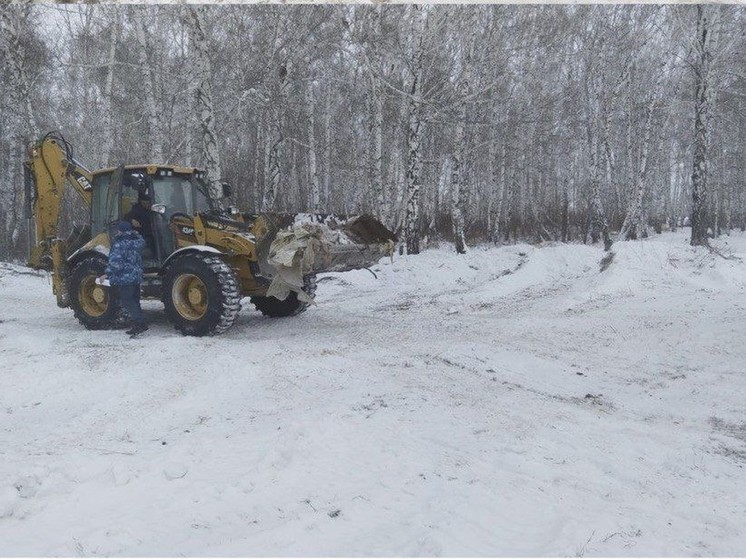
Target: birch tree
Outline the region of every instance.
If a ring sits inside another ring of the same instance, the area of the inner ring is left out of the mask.
[[[480,36],[476,31],[479,27],[479,13],[476,6],[471,6],[466,19],[467,28],[471,28],[474,32],[464,45],[461,74],[458,86],[459,95],[455,136],[455,147],[452,166],[452,176],[451,183],[453,191],[452,210],[453,231],[456,251],[461,255],[467,252],[465,214],[467,210],[470,191],[468,186],[467,169],[469,165],[466,159],[469,150],[466,139],[466,130],[472,97],[475,88],[473,71],[475,62],[474,57],[476,37]]]
[[[5,227],[5,236],[9,241],[10,249],[18,245],[21,235],[20,207],[21,203],[20,187],[23,183],[23,162],[27,143],[38,138],[40,134],[32,102],[33,87],[32,78],[32,64],[27,38],[32,36],[32,5],[6,5],[0,7],[0,51],[7,75],[11,110],[11,125],[6,137],[12,144],[10,151],[12,163],[5,194],[0,199],[1,209],[6,218]]]
[[[214,200],[222,200],[222,179],[223,175],[215,119],[212,91],[212,77],[207,38],[207,29],[204,15],[207,9],[206,5],[196,6],[192,5],[187,8],[185,21],[190,34],[191,44],[193,50],[194,72],[196,84],[195,93],[199,114],[198,118],[202,131],[202,153],[204,158],[211,195]]]
[[[630,205],[619,235],[619,239],[634,239],[648,236],[645,214],[644,199],[647,189],[648,172],[651,142],[653,130],[654,113],[662,101],[662,88],[664,77],[668,75],[670,66],[670,59],[667,58],[658,69],[649,100],[646,107],[639,161],[634,173],[634,183],[635,198],[630,201]]]
[[[372,10],[370,20],[365,22],[366,26],[370,31],[370,35],[364,39],[365,51],[365,56],[364,60],[370,85],[371,108],[370,114],[371,146],[369,160],[369,177],[374,205],[378,216],[385,221],[388,216],[386,196],[383,179],[383,160],[384,94],[382,82],[383,74],[381,47],[381,35],[382,29],[383,7],[379,5]]]
[[[266,137],[265,152],[264,192],[262,200],[262,211],[275,211],[276,200],[280,191],[281,181],[281,169],[280,165],[283,147],[285,143],[284,126],[286,110],[290,84],[290,73],[292,69],[292,62],[287,53],[282,34],[286,31],[287,19],[281,17],[276,22],[274,29],[273,48],[270,56],[272,76],[269,81],[268,87],[267,128],[269,132]]]
[[[607,47],[604,36],[597,37],[593,36],[593,23],[588,23],[589,27],[586,31],[590,38],[584,46],[585,54],[585,64],[584,71],[586,75],[585,88],[585,132],[589,174],[588,178],[590,194],[589,206],[588,229],[592,242],[597,242],[602,236],[606,250],[610,249],[611,243],[608,231],[608,222],[603,202],[600,175],[600,162],[602,150],[600,143],[601,130],[602,126],[600,115],[602,99],[603,70],[602,66]]]
[[[101,154],[100,159],[103,165],[106,166],[113,163],[112,158],[113,154],[115,137],[114,128],[114,113],[115,107],[113,98],[114,88],[114,80],[116,72],[116,53],[120,38],[121,28],[119,14],[118,10],[112,8],[110,15],[112,21],[111,26],[107,57],[107,61],[105,84],[102,94],[103,108],[101,116],[102,120],[101,133]]]
[[[315,213],[322,213],[321,200],[321,188],[316,159],[317,154],[316,145],[315,118],[315,103],[314,82],[313,77],[309,78],[306,90],[306,113],[308,121],[308,170],[310,186],[310,208]]]
[[[140,6],[136,8],[130,7],[138,48],[138,60],[140,68],[145,96],[145,113],[148,127],[149,139],[149,160],[156,162],[164,162],[162,128],[158,116],[160,112],[155,98],[155,82],[152,66],[147,56],[152,50],[152,46],[148,38],[147,23],[152,17],[145,6]],[[203,129],[206,125],[205,118],[211,118],[207,113],[213,113],[212,104],[210,66],[209,59],[202,59],[207,56],[206,36],[203,28],[204,22],[202,14],[195,8],[190,8],[190,27],[193,45],[195,49],[197,63],[196,72],[200,85],[197,95],[201,108],[201,118]],[[208,132],[203,131],[205,144],[205,157],[207,161],[208,145],[216,141],[214,131]],[[214,148],[208,148],[216,153],[219,151],[216,143]],[[215,165],[220,169],[219,153]],[[208,157],[215,158],[214,152]]]
[[[419,215],[420,211],[419,200],[421,185],[421,148],[423,129],[423,106],[422,91],[424,52],[423,42],[427,16],[426,8],[414,4],[411,8],[411,77],[408,106],[407,151],[406,189],[406,210],[404,228],[407,254],[419,254],[420,248]]]
[[[694,86],[695,90],[694,103],[694,145],[692,185],[691,245],[707,245],[708,217],[708,152],[710,135],[709,120],[712,111],[715,92],[715,84],[711,83],[712,57],[717,45],[718,6],[696,5],[696,35],[694,51],[693,71],[695,75]]]

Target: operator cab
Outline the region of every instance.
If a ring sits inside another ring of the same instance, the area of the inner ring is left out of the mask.
[[[91,223],[93,236],[107,231],[111,239],[111,229],[118,220],[128,219],[143,236],[146,242],[143,254],[143,265],[145,273],[159,270],[166,259],[174,250],[174,234],[170,225],[174,216],[183,215],[191,217],[197,213],[216,210],[210,199],[203,173],[192,168],[149,165],[134,165],[99,171],[94,174]]]

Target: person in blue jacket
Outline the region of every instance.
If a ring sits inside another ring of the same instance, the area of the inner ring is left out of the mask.
[[[132,326],[126,333],[132,336],[136,336],[148,329],[140,304],[140,286],[143,277],[142,252],[145,242],[142,236],[135,231],[129,221],[122,221],[117,224],[110,251],[105,274],[101,279],[108,279],[111,286],[115,291],[120,304],[132,321]]]

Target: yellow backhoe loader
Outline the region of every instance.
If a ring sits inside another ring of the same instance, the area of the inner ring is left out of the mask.
[[[167,317],[182,334],[199,336],[218,334],[230,328],[240,308],[240,300],[246,296],[265,316],[282,317],[300,313],[313,301],[316,273],[368,267],[393,251],[395,236],[370,215],[343,219],[315,214],[246,214],[237,209],[221,210],[221,201],[211,197],[204,172],[195,168],[161,164],[125,165],[91,172],[74,159],[72,146],[58,133],[51,132],[29,147],[24,176],[27,218],[34,220],[36,240],[28,258],[31,268],[51,270],[53,291],[59,307],[71,307],[78,320],[88,329],[115,328],[120,312],[109,289],[96,283],[106,266],[113,228],[141,198],[150,197],[149,224],[150,236],[143,253],[142,298],[163,300]],[[75,228],[67,240],[58,237],[58,224],[63,192],[70,185],[90,210],[89,223]],[[228,185],[223,185],[223,197],[230,195]]]

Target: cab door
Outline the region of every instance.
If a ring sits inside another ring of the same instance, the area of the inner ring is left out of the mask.
[[[93,194],[91,206],[91,230],[93,237],[105,231],[111,237],[111,230],[116,222],[120,219],[121,211],[121,190],[124,167],[123,165],[109,173],[105,173],[94,176],[93,183]]]
[[[109,234],[111,240],[117,223],[121,218],[121,206],[122,182],[124,171],[124,165],[120,165],[112,174],[106,201],[106,220],[107,230]]]

